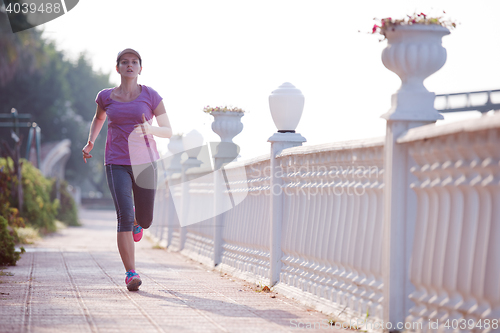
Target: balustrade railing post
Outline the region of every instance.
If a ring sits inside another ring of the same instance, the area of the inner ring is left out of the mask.
[[[239,153],[239,149],[237,145],[233,143],[232,139],[243,130],[243,124],[240,119],[244,114],[243,112],[229,111],[215,111],[210,113],[214,118],[212,125],[212,130],[221,137],[221,142],[216,144],[214,159],[214,170],[213,174],[214,178],[214,240],[213,265],[215,266],[222,262],[223,235],[224,221],[224,191],[227,190],[231,204],[234,208],[234,202],[230,191],[226,173],[225,174],[224,166],[236,159]]]
[[[213,173],[214,187],[214,215],[215,215],[213,219],[214,223],[214,234],[213,265],[214,267],[221,263],[222,259],[223,235],[222,235],[224,224],[224,213],[218,213],[223,211],[222,206],[222,197],[224,189],[222,185],[224,179],[222,174],[223,170],[218,170],[216,166],[221,166],[223,163],[223,159],[221,158],[214,157],[215,172]]]
[[[187,221],[189,212],[190,195],[189,194],[189,184],[187,175],[187,171],[192,168],[198,167],[203,163],[197,159],[197,157],[201,150],[203,142],[203,138],[199,132],[195,130],[193,130],[183,137],[183,146],[188,156],[186,160],[182,162],[181,180],[182,186],[181,209],[181,216],[179,216],[180,228],[180,235],[179,250],[183,250],[185,245],[187,233],[186,226],[181,226],[184,224],[181,220]]]
[[[397,327],[398,322],[403,324],[411,306],[409,295],[414,288],[410,281],[409,272],[416,218],[417,203],[416,195],[409,186],[415,180],[410,170],[415,164],[410,155],[406,145],[397,143],[397,139],[409,129],[432,123],[443,118],[434,107],[435,94],[427,90],[423,84],[424,79],[441,68],[446,60],[446,51],[441,44],[441,37],[449,33],[448,29],[437,25],[423,25],[417,24],[410,26],[400,26],[387,31],[388,47],[383,51],[382,59],[385,66],[399,76],[402,81],[401,87],[392,97],[392,108],[381,117],[387,120],[384,153],[384,199],[383,282],[383,298],[384,323],[392,326],[383,328],[388,331],[403,331],[404,327]]]
[[[168,145],[168,149],[171,154],[168,159],[169,163],[167,169],[167,174],[166,185],[170,187],[170,182],[174,174],[182,172],[181,157],[181,153],[183,150],[182,135],[173,135],[170,139],[170,141]],[[174,231],[175,207],[173,199],[174,192],[173,194],[170,190],[170,194],[166,203],[167,212],[166,221],[167,232],[166,243],[167,248],[172,245],[173,233]]]
[[[277,89],[273,91],[269,97],[270,110],[275,124],[279,131],[267,140],[271,143],[270,160],[271,177],[270,184],[270,246],[270,286],[276,284],[280,279],[282,251],[281,246],[284,202],[283,181],[282,177],[283,172],[276,157],[283,149],[302,145],[306,140],[303,136],[294,132],[300,120],[304,105],[304,97],[299,89],[287,82],[282,85]]]

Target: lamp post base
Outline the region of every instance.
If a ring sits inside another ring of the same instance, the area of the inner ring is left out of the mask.
[[[272,189],[271,191],[271,203],[270,248],[270,285],[276,284],[279,280],[281,268],[281,259],[282,255],[281,246],[283,215],[283,194],[274,194]],[[270,158],[271,174],[271,189],[283,186],[283,179],[279,176],[283,173],[276,157],[284,149],[302,145],[306,140],[300,133],[276,133],[267,140],[271,143],[271,154]]]

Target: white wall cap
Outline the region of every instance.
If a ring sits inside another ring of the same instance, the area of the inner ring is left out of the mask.
[[[373,138],[330,143],[316,145],[306,146],[301,146],[284,149],[280,154],[276,156],[277,158],[286,156],[297,155],[310,154],[331,151],[349,150],[362,148],[377,147],[384,147],[385,137],[376,137],[378,138]]]
[[[226,169],[230,169],[244,167],[249,165],[256,164],[270,160],[270,156],[269,154],[265,154],[256,157],[244,160],[231,162],[224,167]]]
[[[397,139],[397,143],[405,143],[410,142],[454,134],[462,132],[472,132],[496,128],[500,128],[500,112],[496,111],[493,115],[485,114],[481,118],[464,120],[444,125],[429,124],[411,129]]]

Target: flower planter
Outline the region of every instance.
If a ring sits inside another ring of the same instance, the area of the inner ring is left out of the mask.
[[[241,117],[245,114],[243,112],[219,111],[214,111],[209,113],[214,117],[214,121],[212,124],[212,130],[220,136],[222,142],[233,143],[232,139],[243,130],[243,125],[241,121]]]
[[[173,155],[177,154],[183,151],[182,135],[176,134],[171,137],[168,145],[168,149],[171,153]]]
[[[193,129],[182,138],[182,142],[184,151],[187,153],[189,159],[196,159],[200,152],[201,151],[204,140],[202,135],[197,130]]]
[[[168,149],[169,151],[171,156],[167,159],[171,161],[168,167],[168,170],[171,170],[172,173],[179,172],[181,172],[180,171],[182,167],[180,163],[181,158],[181,154],[183,151],[182,135],[173,135],[170,139],[170,141],[168,145]]]
[[[441,44],[442,37],[450,33],[448,29],[442,26],[433,24],[429,25],[419,24],[401,25],[387,30],[386,35],[388,43],[382,54],[382,60],[384,65],[399,76],[402,82],[400,89],[392,97],[392,108],[382,117],[393,120],[413,120],[434,121],[443,117],[434,109],[434,100],[435,94],[428,91],[422,83],[426,78],[437,71],[445,64],[447,55],[446,50]]]

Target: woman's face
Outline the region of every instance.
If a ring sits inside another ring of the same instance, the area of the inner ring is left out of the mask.
[[[137,75],[141,73],[142,68],[140,64],[139,60],[137,56],[131,53],[127,53],[121,56],[117,67],[117,71],[120,75],[128,77],[137,77]]]

